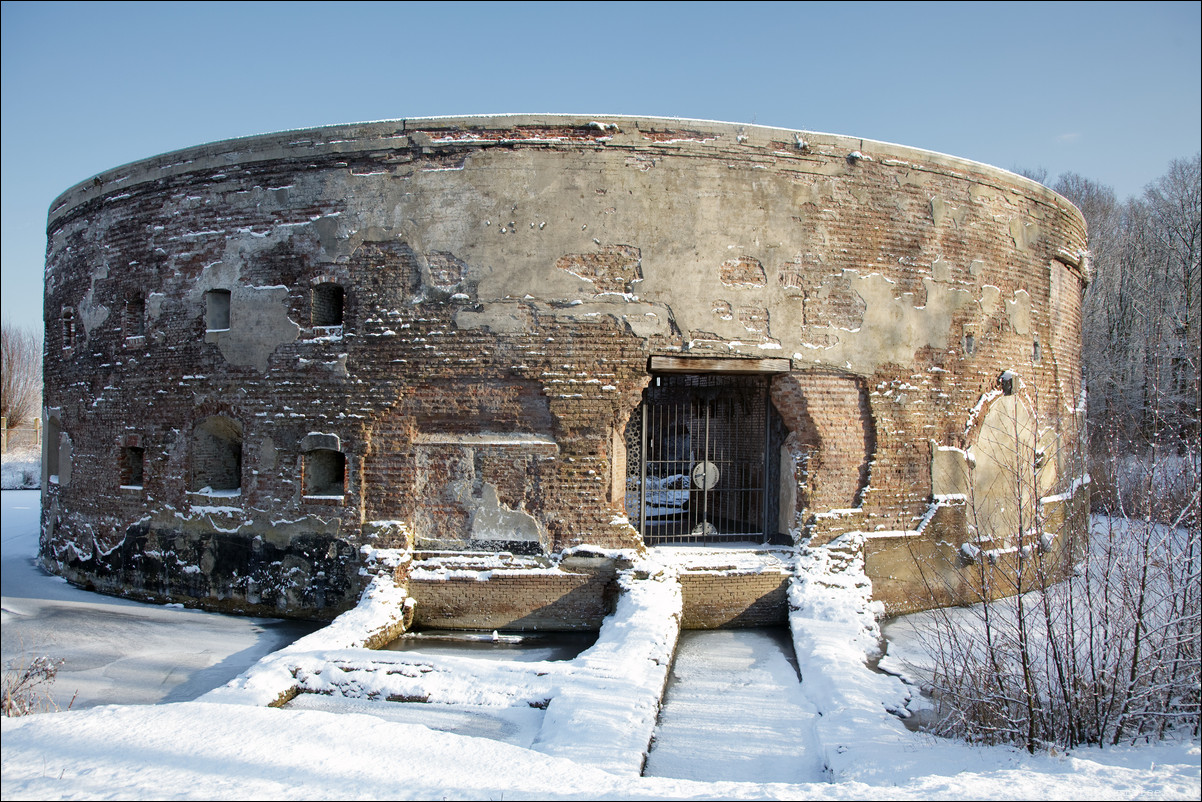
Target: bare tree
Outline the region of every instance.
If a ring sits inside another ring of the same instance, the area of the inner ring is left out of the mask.
[[[1049,175],[1048,169],[1041,165],[1036,167],[1016,167],[1011,169],[1012,172],[1046,186]]]
[[[1202,279],[1202,194],[1198,154],[1191,159],[1173,161],[1166,174],[1149,185],[1141,197],[1118,203],[1111,189],[1071,173],[1061,176],[1053,188],[1076,203],[1087,219],[1094,277],[1085,296],[1083,369],[1089,386],[1089,415],[1095,507],[1101,510],[1116,509],[1117,476],[1111,475],[1118,465],[1112,458],[1118,443],[1125,457],[1146,457],[1154,450],[1186,453],[1199,437],[1199,368]]]
[[[2,363],[0,367],[0,408],[9,428],[19,427],[36,417],[41,404],[42,378],[42,338],[32,331],[14,326],[4,322],[2,330]]]
[[[1177,436],[1197,438],[1199,431],[1199,353],[1202,348],[1199,337],[1199,319],[1202,315],[1202,213],[1202,181],[1199,154],[1191,160],[1176,160],[1170,164],[1169,171],[1145,190],[1144,200],[1156,245],[1157,262],[1150,266],[1155,283],[1166,303],[1160,311],[1159,327],[1162,349],[1153,379],[1170,402],[1165,423],[1176,430]]]

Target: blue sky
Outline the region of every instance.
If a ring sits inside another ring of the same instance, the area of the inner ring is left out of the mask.
[[[7,322],[40,328],[46,213],[55,196],[98,172],[167,151],[222,139],[285,129],[401,117],[518,112],[610,113],[724,120],[851,135],[929,149],[1012,169],[1045,167],[1052,177],[1069,170],[1114,187],[1121,198],[1138,193],[1176,158],[1190,158],[1201,148],[1202,3],[1183,3],[445,3],[2,3],[1,79],[2,313]]]

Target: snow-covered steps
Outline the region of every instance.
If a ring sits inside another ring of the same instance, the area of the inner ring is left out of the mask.
[[[392,569],[387,567],[375,576],[364,592],[357,606],[339,616],[327,626],[264,658],[229,683],[202,696],[197,700],[204,702],[279,706],[291,699],[299,690],[298,667],[302,662],[323,659],[315,656],[343,650],[372,654],[373,650],[403,633],[412,617],[412,602],[404,589],[395,582]]]
[[[644,775],[706,781],[727,780],[745,782],[812,782],[825,780],[824,759],[813,732],[818,713],[798,677],[788,630],[781,627],[690,631],[681,637]]]
[[[676,570],[647,561],[619,574],[620,593],[614,613],[605,619],[597,643],[573,661],[573,671],[561,677],[533,748],[547,754],[564,757],[618,774],[640,775],[650,743],[680,629],[681,593]]]

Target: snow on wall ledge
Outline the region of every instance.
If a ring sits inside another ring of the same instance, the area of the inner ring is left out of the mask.
[[[1079,473],[1071,453],[1080,428],[1080,302],[1088,268],[1080,213],[1049,189],[990,166],[902,146],[819,133],[658,117],[573,117],[555,115],[409,119],[279,133],[213,143],[116,168],[64,192],[49,214],[42,562],[73,581],[109,592],[230,610],[327,618],[350,606],[367,582],[361,548],[410,548],[421,554],[509,554],[548,562],[576,547],[641,551],[655,537],[627,503],[657,445],[628,428],[660,370],[702,377],[760,375],[775,428],[746,476],[761,511],[729,528],[731,485],[684,489],[676,514],[684,520],[692,493],[713,491],[714,521],[689,520],[687,533],[742,531],[754,540],[820,545],[851,531],[917,533],[935,498],[962,492],[977,503],[959,512],[948,506],[915,537],[866,561],[878,598],[897,610],[948,602],[955,594],[931,591],[931,571],[967,593],[961,546],[999,550],[1033,525],[1031,500],[1062,493]],[[525,619],[540,626],[595,626],[614,601],[617,567],[530,574],[482,583],[491,589],[473,598],[492,619],[523,625],[523,616],[545,606],[556,615]],[[411,580],[417,619],[457,616],[444,584]]]

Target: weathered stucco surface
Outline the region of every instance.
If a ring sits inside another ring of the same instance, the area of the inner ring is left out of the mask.
[[[1080,294],[1085,280],[1083,220],[1073,206],[1043,187],[995,168],[901,146],[772,128],[669,119],[508,116],[395,121],[290,132],[210,144],[111,170],[66,192],[51,208],[46,282],[47,404],[61,410],[60,483],[46,487],[43,558],[55,570],[106,590],[313,616],[349,603],[359,587],[360,547],[376,544],[377,521],[401,521],[420,549],[554,554],[580,544],[641,549],[640,535],[624,517],[629,463],[622,434],[650,379],[649,358],[659,356],[786,360],[772,379],[772,402],[786,429],[779,451],[779,534],[795,542],[824,543],[847,531],[918,533],[946,497],[1001,496],[1005,478],[988,468],[1005,448],[1003,412],[1025,413],[1034,433],[1016,440],[1040,457],[1038,486],[995,525],[1000,539],[1019,511],[1077,476],[1057,445],[1074,441],[1080,409]],[[892,604],[921,605],[917,571],[894,559],[883,593]],[[235,487],[205,496],[188,478],[211,464]],[[229,327],[206,326],[206,296],[228,291]],[[966,519],[939,532],[954,551],[978,526]],[[1021,377],[1019,391],[985,404],[1006,371]],[[318,320],[315,297],[327,289],[338,322]],[[206,420],[230,421],[225,441],[197,433]],[[342,492],[306,491],[316,475]]]

